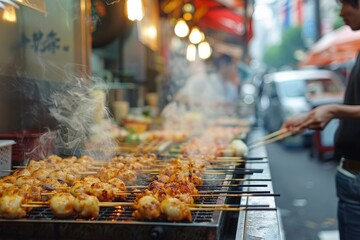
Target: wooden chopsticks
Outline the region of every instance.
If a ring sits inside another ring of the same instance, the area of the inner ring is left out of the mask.
[[[290,136],[292,135],[292,132],[290,131],[286,128],[283,128],[279,130],[269,134],[263,137],[257,139],[248,143],[248,147],[249,149],[253,149],[268,144],[275,142]]]

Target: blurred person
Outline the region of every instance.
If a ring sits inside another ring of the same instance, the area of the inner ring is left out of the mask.
[[[338,200],[338,208],[337,212],[338,218],[338,224],[341,240],[351,240],[360,239],[360,54],[359,52],[356,61],[351,71],[346,90],[343,104],[332,104],[320,106],[303,115],[290,118],[285,121],[282,127],[288,129],[294,134],[298,134],[307,129],[323,130],[332,119],[339,119],[340,122],[334,138],[334,144],[335,154],[341,160],[336,174],[336,189]],[[341,6],[340,15],[346,24],[353,30],[360,30],[360,0],[337,0]]]
[[[226,66],[221,68],[224,72],[222,74],[225,86],[225,97],[226,101],[233,106],[234,108],[237,103],[239,96],[240,80],[238,72],[238,60],[234,58],[230,58],[226,63]]]
[[[176,101],[184,103],[192,110],[211,111],[211,114],[222,114],[224,110],[227,110],[227,106],[232,105],[232,101],[237,97],[237,89],[232,86],[231,79],[231,74],[232,58],[227,55],[223,55],[219,56],[216,56],[208,60],[195,62],[196,70],[187,80],[184,86],[179,91],[176,96]]]

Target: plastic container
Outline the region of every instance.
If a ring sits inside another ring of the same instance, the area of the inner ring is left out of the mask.
[[[0,176],[6,176],[10,174],[10,171],[12,167],[12,147],[15,143],[15,141],[11,140],[0,140],[0,170],[9,170],[9,172],[0,172]]]
[[[5,133],[0,133],[0,139],[12,140],[16,142],[12,147],[12,161],[13,165],[26,165],[30,159],[38,160],[43,159],[52,154],[53,154],[55,147],[55,142],[56,132],[46,131],[48,132],[19,131],[21,132]]]

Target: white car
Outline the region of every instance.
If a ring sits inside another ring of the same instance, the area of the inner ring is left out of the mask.
[[[265,75],[263,80],[262,93],[259,102],[260,115],[263,119],[263,125],[268,132],[273,132],[279,129],[286,118],[307,112],[316,106],[328,103],[342,103],[345,89],[345,85],[341,78],[332,71],[328,70],[314,69],[308,70],[295,70],[278,72]],[[304,136],[286,138],[285,142],[289,145],[304,145]],[[305,135],[309,133],[305,131]]]

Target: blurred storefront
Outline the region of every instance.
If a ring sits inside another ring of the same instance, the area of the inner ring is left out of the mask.
[[[135,239],[244,239],[266,235],[278,240],[281,234],[273,191],[265,149],[261,144],[254,149],[247,146],[245,141],[262,137],[262,131],[252,129],[251,123],[239,117],[234,99],[229,100],[230,93],[236,95],[241,83],[239,67],[249,62],[248,44],[252,36],[252,0],[160,0],[0,0],[0,85],[0,140],[10,140],[6,162],[11,164],[11,169],[2,169],[8,176],[0,179],[4,190],[0,198],[0,235],[10,239],[46,238],[69,239],[114,238]],[[203,93],[210,100],[220,92],[224,92],[217,102],[197,102],[192,106],[175,98],[179,90],[190,77],[208,63],[210,71],[205,70],[205,84],[195,93],[196,97]],[[160,184],[174,185],[178,190],[159,188],[165,198],[144,190],[158,179],[166,166],[172,169]],[[95,199],[85,212],[81,211],[83,198],[90,200]],[[207,85],[211,80],[218,86],[209,97]],[[149,212],[147,205],[154,205],[156,212]],[[80,194],[75,188],[78,184],[83,186]],[[9,211],[9,203],[19,203]],[[256,160],[256,167],[246,160]],[[206,193],[227,194],[210,196]],[[203,175],[203,169],[208,166],[207,173]],[[30,180],[37,183],[21,190],[31,184]]]

